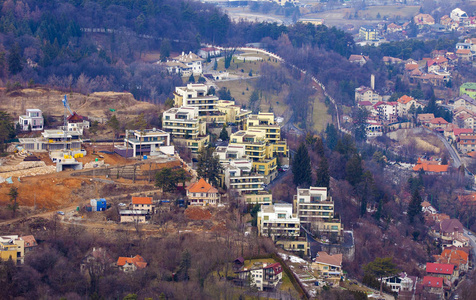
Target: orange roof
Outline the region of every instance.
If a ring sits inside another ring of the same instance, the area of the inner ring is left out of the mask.
[[[152,197],[132,197],[132,204],[137,204],[148,205],[146,204],[152,205]]]
[[[433,121],[432,119],[430,123],[433,124],[441,125],[444,124],[448,124],[448,122],[444,119],[440,117],[436,117],[438,118],[434,118]]]
[[[141,269],[146,267],[147,266],[147,262],[139,255],[134,256],[136,257],[119,257],[117,263],[118,266],[124,266],[126,263],[133,264],[138,268]]]
[[[437,165],[426,162],[421,162],[423,163],[418,164],[413,167],[413,171],[419,171],[422,169],[426,172],[438,173],[447,172],[448,170],[448,165]]]
[[[473,151],[471,152],[466,153],[471,157],[476,158],[476,151]]]
[[[202,178],[198,181],[199,182],[194,183],[188,187],[187,188],[188,191],[194,193],[216,193],[219,191],[218,190],[208,183]]]
[[[401,97],[397,100],[399,103],[406,104],[412,100],[415,100],[412,97],[405,95]]]
[[[456,54],[463,54],[467,55],[471,53],[472,52],[468,49],[458,49],[456,52]]]
[[[460,266],[462,264],[467,264],[468,260],[468,254],[461,250],[451,249],[445,249],[442,253],[438,258],[439,263],[445,263],[452,264],[456,266]]]
[[[405,69],[408,70],[412,70],[417,69],[419,68],[418,64],[415,64],[409,63],[405,65]]]

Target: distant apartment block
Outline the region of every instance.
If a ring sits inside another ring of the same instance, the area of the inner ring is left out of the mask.
[[[293,215],[293,208],[292,204],[286,203],[276,203],[272,205],[262,205],[257,217],[257,223],[259,231],[259,235],[269,237],[275,240],[282,238],[286,238],[299,237],[300,233],[300,220],[297,216]]]
[[[169,132],[173,137],[190,139],[191,138],[197,138],[198,136],[202,136],[206,134],[206,123],[202,122],[199,118],[199,114],[198,107],[188,107],[185,106],[177,108],[171,108],[163,113],[162,122],[162,126],[163,130]]]
[[[361,26],[359,30],[359,38],[362,40],[366,41],[370,41],[377,40],[378,38],[378,32],[376,28],[369,26]]]
[[[301,224],[309,230],[316,232],[320,232],[329,233],[337,235],[341,235],[342,226],[340,220],[334,216],[334,203],[331,197],[328,196],[327,189],[326,187],[311,187],[308,189],[304,189],[298,188],[293,200],[294,210],[300,220]]]
[[[368,87],[362,86],[360,87],[355,89],[355,101],[356,103],[361,102],[368,101],[373,104],[375,104],[381,101],[382,101],[382,97],[372,89]]]
[[[184,87],[176,87],[174,94],[174,104],[176,107],[180,107],[184,106],[189,107],[197,107],[199,111],[200,116],[218,112],[217,106],[219,99],[217,96],[212,95],[208,95],[208,87],[204,84],[188,84]]]
[[[20,115],[19,118],[19,122],[18,122],[20,126],[22,131],[40,131],[44,129],[44,120],[41,109],[26,109],[26,114],[24,115]]]

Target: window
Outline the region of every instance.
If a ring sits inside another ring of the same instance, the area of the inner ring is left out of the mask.
[[[286,218],[286,214],[278,214],[278,218],[281,219],[282,219]]]

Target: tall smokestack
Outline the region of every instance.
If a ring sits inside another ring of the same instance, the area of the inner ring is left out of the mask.
[[[371,89],[374,90],[375,90],[375,76],[373,73],[371,76]]]

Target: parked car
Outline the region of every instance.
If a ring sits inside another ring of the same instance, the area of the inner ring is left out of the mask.
[[[60,215],[64,215],[66,214],[62,211],[61,211],[56,212]]]
[[[118,206],[123,207],[127,206],[126,205],[125,203],[119,203]]]

